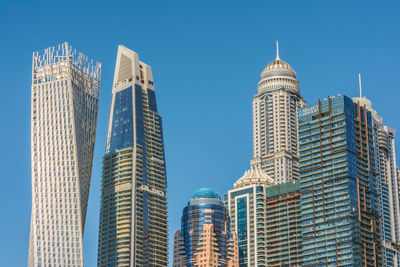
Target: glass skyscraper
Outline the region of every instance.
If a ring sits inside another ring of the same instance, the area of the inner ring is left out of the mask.
[[[55,47],[50,47],[41,52],[34,52],[33,57],[32,75],[31,122],[31,162],[32,184],[32,208],[30,233],[28,266],[34,267],[57,266],[83,266],[83,251],[82,244],[89,193],[95,140],[99,95],[101,68],[101,64],[88,59],[83,53],[77,53],[67,42]]]
[[[303,108],[299,112],[299,124],[301,201],[302,209],[301,213],[302,235],[302,266],[379,266],[381,262],[380,229],[378,214],[376,164],[376,155],[374,150],[373,127],[371,113],[365,108],[345,96],[338,96],[329,98]]]
[[[168,237],[167,214],[167,200],[166,195],[167,185],[161,116],[158,113],[152,71],[148,65],[140,61],[136,53],[123,46],[119,46],[112,90],[112,98],[105,155],[103,159],[102,189],[100,215],[98,254],[98,266],[127,266],[164,267],[168,265]]]
[[[188,266],[202,266],[211,267],[215,266],[228,267],[238,267],[237,238],[236,233],[230,231],[230,222],[228,212],[220,198],[219,194],[212,189],[206,188],[201,188],[194,193],[187,206],[184,208],[182,218],[182,229],[175,234],[174,255],[173,267]]]
[[[372,118],[375,153],[377,180],[378,201],[381,231],[382,251],[382,265],[387,267],[396,266],[400,266],[400,217],[399,178],[397,170],[395,147],[395,134],[396,130],[383,124],[383,120],[372,107],[372,102],[363,96],[353,98],[353,101],[371,112]]]

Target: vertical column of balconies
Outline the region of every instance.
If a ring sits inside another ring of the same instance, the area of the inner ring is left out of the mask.
[[[349,99],[341,96],[334,99],[329,99],[318,103],[318,112],[311,115],[303,116],[300,131],[300,159],[302,200],[303,254],[303,265],[308,266],[323,261],[334,264],[362,264],[366,266],[376,266],[379,262],[379,245],[376,241],[376,236],[379,236],[379,225],[374,214],[376,207],[374,207],[374,171],[371,162],[372,154],[370,149],[372,134],[368,117],[364,111],[356,107],[353,113],[353,105]]]
[[[146,170],[142,170],[146,173],[146,185],[154,191],[153,193],[148,193],[147,197],[148,213],[148,237],[144,253],[147,261],[143,263],[153,266],[165,266],[168,262],[168,255],[165,249],[168,245],[167,218],[166,183],[166,177],[163,141],[162,132],[161,118],[158,113],[150,108],[149,103],[149,88],[143,91],[143,96],[142,100],[143,106],[145,145],[145,152]]]
[[[266,266],[296,266],[300,265],[301,253],[301,237],[300,214],[301,210],[300,201],[299,184],[292,183],[288,183],[267,188],[266,197],[266,210],[265,214],[266,222],[266,243],[267,253]]]
[[[355,116],[354,120],[356,143],[357,167],[357,189],[359,214],[358,217],[361,227],[361,235],[363,258],[363,264],[366,266],[375,266],[380,263],[380,253],[381,249],[380,244],[380,229],[377,212],[378,208],[375,198],[377,197],[376,187],[375,166],[375,156],[373,152],[373,145],[372,124],[370,114],[367,114],[367,109],[359,104],[354,104],[354,110]]]
[[[131,204],[132,176],[132,165],[133,161],[132,156],[133,152],[132,148],[126,148],[109,154],[104,157],[103,162],[102,189],[100,226],[99,237],[98,266],[116,265],[121,266],[129,266],[131,243],[131,223],[132,208]]]

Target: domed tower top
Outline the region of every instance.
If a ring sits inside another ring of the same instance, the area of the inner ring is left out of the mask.
[[[260,92],[264,91],[268,91],[276,89],[284,88],[299,94],[300,84],[296,79],[296,73],[290,65],[286,62],[280,59],[279,54],[279,46],[277,40],[276,44],[277,52],[276,59],[270,63],[266,67],[261,74],[261,80],[258,84],[258,91]]]
[[[223,205],[223,203],[220,196],[214,189],[208,188],[199,188],[201,189],[196,190],[192,196],[188,203],[188,205],[211,204],[222,205]]]
[[[274,185],[276,184],[274,180],[262,170],[259,168],[250,168],[252,169],[246,171],[242,177],[235,183],[234,184],[234,188],[239,188],[244,187],[250,185],[258,185],[269,186]]]
[[[192,197],[192,199],[209,198],[216,199],[220,200],[221,199],[219,195],[214,189],[208,188],[199,188],[199,189],[195,191]]]

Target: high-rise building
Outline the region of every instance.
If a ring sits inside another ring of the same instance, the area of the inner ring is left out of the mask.
[[[184,242],[181,230],[177,230],[175,234],[174,235],[174,239],[173,258],[173,266],[176,267],[182,267],[186,266],[186,256]]]
[[[101,68],[101,64],[90,61],[83,53],[77,53],[67,42],[55,47],[50,47],[41,52],[34,52],[33,57],[32,75],[31,124],[31,162],[32,184],[32,208],[30,234],[28,266],[36,267],[55,266],[83,266],[83,251],[82,244],[89,193],[95,140],[99,95]]]
[[[112,98],[105,155],[103,159],[102,187],[99,230],[98,257],[98,266],[160,266],[164,267],[168,265],[168,237],[167,214],[167,200],[166,195],[167,185],[161,116],[158,113],[151,67],[140,61],[136,53],[123,46],[119,46],[118,51],[112,91]]]
[[[294,181],[276,185],[274,181],[260,169],[249,169],[234,185],[235,188],[229,191],[225,196],[225,205],[228,207],[231,218],[231,228],[238,233],[239,257],[239,267],[268,266],[300,266],[301,252],[301,226],[300,217],[301,213],[300,196],[300,187],[298,181]]]
[[[382,119],[372,107],[372,102],[363,96],[353,98],[354,102],[371,112],[374,140],[377,181],[378,201],[381,232],[382,252],[382,262],[383,266],[400,266],[400,218],[399,177],[397,172],[395,146],[394,138],[395,136],[395,129],[385,126]]]
[[[276,59],[267,65],[267,66],[261,74],[261,80],[258,84],[258,92],[253,99],[253,157],[250,163],[252,167],[260,168],[268,175],[278,183],[283,183],[292,180],[299,179],[298,156],[298,109],[304,106],[305,102],[300,93],[300,85],[296,77],[296,73],[289,64],[279,58],[279,56],[278,43]]]
[[[265,234],[266,256],[266,266],[289,266],[293,267],[297,266],[301,266],[302,256],[301,212],[300,191],[300,181],[292,181],[286,183],[268,187],[265,190],[266,199],[265,216]]]
[[[231,220],[231,227],[238,235],[239,267],[261,266],[266,266],[266,249],[265,242],[266,236],[265,229],[266,225],[265,218],[265,188],[276,183],[271,178],[260,169],[255,169],[247,170],[244,174],[234,185],[234,189],[228,191],[225,197],[225,206],[228,208]]]
[[[228,212],[218,194],[212,189],[206,188],[202,188],[196,191],[183,211],[182,220],[182,229],[175,234],[174,245],[174,257],[173,267],[189,266],[197,267],[238,267],[238,246],[236,233],[230,231],[230,221]]]
[[[302,256],[302,266],[380,266],[381,260],[380,231],[377,200],[376,157],[374,150],[373,127],[371,113],[365,108],[345,96],[337,96],[328,98],[303,108],[299,112],[300,173],[301,192]]]

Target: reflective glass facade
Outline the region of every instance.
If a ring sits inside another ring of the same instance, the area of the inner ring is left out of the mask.
[[[115,100],[113,114],[112,129],[110,143],[110,147],[109,152],[133,146],[133,140],[134,142],[133,133],[133,124],[134,126],[133,120],[132,87],[129,87],[125,89],[120,91],[115,94]],[[138,85],[135,86],[139,87]]]
[[[119,45],[114,81],[113,94],[105,156],[103,160],[102,190],[100,214],[98,260],[98,266],[168,266],[168,237],[167,224],[166,175],[161,116],[157,112],[155,94],[151,70],[149,66],[138,60],[138,55],[125,47]]]
[[[238,266],[232,263],[233,257],[237,257],[237,239],[236,234],[232,234],[230,230],[230,224],[228,212],[219,196],[214,190],[204,188],[196,191],[186,207],[184,208],[181,221],[182,225],[181,231],[174,242],[177,249],[183,245],[184,249],[179,257],[174,255],[174,266],[178,266],[182,260],[178,259],[184,257],[186,266],[204,266],[198,263],[211,259],[215,260],[214,265],[203,265],[206,266]],[[181,241],[181,245],[176,243]]]
[[[187,266],[194,266],[192,263],[199,244],[200,235],[203,231],[204,224],[213,224],[215,233],[222,258],[226,258],[228,235],[223,233],[229,233],[229,218],[228,213],[220,199],[215,196],[213,191],[200,195],[196,192],[193,197],[183,211],[182,220],[182,233],[185,245],[186,257]]]
[[[366,109],[354,103],[347,96],[335,96],[299,110],[299,123],[301,200],[302,210],[301,214],[302,234],[302,248],[303,266],[376,266],[381,264],[380,247],[380,230],[377,210],[375,164],[371,115]]]
[[[371,111],[373,126],[374,145],[376,164],[378,201],[381,231],[382,251],[382,266],[400,266],[400,227],[399,220],[400,216],[399,179],[396,161],[395,144],[395,134],[396,130],[383,124],[383,120],[373,108],[370,100],[365,97],[355,97],[352,101]]]
[[[247,197],[239,197],[241,198],[237,198],[236,202],[237,208],[237,231],[238,235],[239,253],[239,265],[240,267],[245,266],[247,266],[248,260],[248,246],[247,242],[248,234],[247,235],[248,227],[248,220]]]

